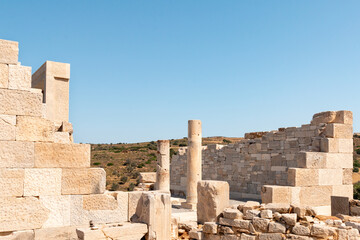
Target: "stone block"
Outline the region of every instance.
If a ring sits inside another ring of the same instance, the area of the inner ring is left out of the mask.
[[[353,122],[353,115],[351,111],[326,111],[328,112],[323,112],[315,114],[311,122],[312,125],[318,125],[322,123],[335,123],[348,124],[352,124]]]
[[[66,132],[72,134],[73,132],[73,127],[71,123],[64,121],[63,121],[61,126],[59,130],[59,131],[64,132]]]
[[[16,121],[16,116],[10,115],[0,115],[0,140],[3,141],[15,141],[16,127],[15,129]]]
[[[247,234],[243,233],[242,232],[240,239],[241,240],[256,240],[256,238],[257,236]]]
[[[247,201],[242,207],[244,213],[246,213],[247,210],[251,210],[260,208],[260,203],[256,201]]]
[[[78,226],[67,226],[63,227],[45,228],[38,229],[35,229],[35,239],[33,240],[78,240],[78,235],[77,237],[76,229],[80,227]],[[86,228],[88,225],[87,223]],[[84,227],[86,226],[81,226]]]
[[[61,195],[61,189],[62,169],[57,169],[53,168],[49,169],[45,169],[28,168],[25,169],[24,188],[24,196],[30,196],[53,195]]]
[[[350,198],[348,199],[353,199],[353,185],[333,185],[332,188],[332,196],[342,196]]]
[[[109,194],[95,194],[91,195],[84,195],[83,198],[83,209],[86,210],[114,210],[118,208],[118,203],[115,197]]]
[[[70,209],[71,205],[70,203],[71,197],[68,195],[60,195],[56,196],[40,196],[39,199],[43,206],[49,210],[49,216],[45,223],[44,223],[42,227],[45,228],[59,227],[68,226],[70,225]]]
[[[83,168],[79,169],[75,168],[65,168],[62,172],[62,182],[61,186],[62,190],[62,194],[66,195],[71,194],[99,194],[104,193],[105,189],[106,181],[106,174],[104,169],[100,168]]]
[[[169,193],[164,193],[157,191],[152,192],[144,192],[139,203],[140,207],[137,208],[136,213],[139,222],[146,223],[148,226],[148,230],[147,239],[151,240],[160,239],[170,239],[171,233],[171,198]]]
[[[9,86],[8,84],[9,89],[25,90],[29,90],[31,87],[31,67],[22,66],[20,65],[9,65]]]
[[[132,221],[133,218],[137,216],[136,215],[137,208],[139,208],[141,207],[140,202],[139,202],[142,196],[142,192],[129,192],[128,197],[128,203],[129,201],[128,210],[129,208],[128,216],[128,221]]]
[[[125,240],[137,240],[142,239],[147,232],[147,225],[142,223],[123,223],[119,226],[115,225],[101,226],[101,228],[97,230],[92,230],[89,228],[79,228],[76,230],[79,239],[86,240],[104,240],[108,239]],[[157,238],[160,239],[162,238]]]
[[[301,152],[296,155],[296,158],[298,167],[303,168],[319,169],[324,168],[338,169],[347,168],[351,168],[353,160],[353,158],[352,153],[335,153],[315,152]]]
[[[350,211],[349,204],[349,199],[348,197],[336,196],[331,196],[331,214],[332,216],[336,216],[338,214],[349,215],[349,209]]]
[[[234,219],[242,219],[243,215],[244,214],[237,209],[227,208],[223,210],[223,215],[225,218]]]
[[[38,117],[42,116],[42,93],[36,93],[25,91],[18,90],[0,89],[0,114],[11,115],[17,115],[38,116]]]
[[[261,240],[282,240],[283,238],[282,239],[282,234],[280,233],[263,233],[259,235],[258,239]]]
[[[297,223],[292,229],[292,233],[293,233],[297,235],[304,236],[308,236],[310,235],[310,231],[309,227],[302,225],[299,224],[301,223]]]
[[[291,210],[291,205],[287,203],[269,203],[262,206],[262,207],[267,210],[263,210],[266,211],[270,211],[274,213],[276,212],[281,213],[289,213]]]
[[[291,186],[312,186],[319,185],[319,169],[296,168],[289,168],[288,171],[288,184]]]
[[[352,139],[353,135],[353,129],[352,125],[344,124],[332,123],[327,125],[326,126],[324,132],[325,137],[330,138],[335,138]]]
[[[72,143],[71,138],[70,140],[70,136],[68,132],[55,132],[54,135],[54,143],[59,143],[68,144]]]
[[[71,195],[70,218],[70,225],[88,225],[91,219],[95,224],[108,223],[123,222],[127,221],[128,215],[128,192],[123,192],[117,191],[115,192],[109,192],[104,194],[102,198],[94,195],[90,195],[86,198],[84,203],[84,195]],[[109,200],[109,197],[113,197],[117,202],[117,206],[116,210],[112,204],[113,201]],[[105,199],[106,203],[104,204],[100,202]],[[97,201],[100,207],[95,207]],[[110,209],[106,209],[107,206]]]
[[[254,227],[257,232],[266,232],[268,231],[268,227],[270,222],[270,219],[259,218],[257,217],[255,218],[253,218],[252,223]]]
[[[8,84],[9,80],[9,66],[6,64],[4,64],[0,63],[0,88],[8,88],[9,82]]]
[[[351,185],[352,183],[352,179],[353,169],[351,168],[344,168],[343,171],[343,180],[342,184],[345,185]]]
[[[342,170],[336,169],[318,169],[319,173],[319,185],[342,185],[343,179],[343,175]]]
[[[50,120],[38,117],[24,116],[17,116],[16,136],[16,140],[19,141],[23,141],[46,142],[50,142],[54,140],[55,125],[50,121]]]
[[[10,141],[0,141],[0,167],[20,168],[33,167],[34,165],[34,143],[32,142]]]
[[[0,196],[22,196],[24,191],[23,192],[24,186],[24,169],[10,169],[0,168]]]
[[[227,226],[238,227],[236,228],[244,229],[248,230],[250,225],[250,221],[249,220],[233,219],[229,219],[220,217],[219,220],[219,224]]]
[[[285,203],[290,204],[290,203],[294,204],[298,201],[299,197],[299,195],[300,187],[277,186],[275,186],[277,185],[264,185],[262,188],[261,194],[262,202],[265,203]]]
[[[19,51],[18,42],[5,40],[0,39],[0,63],[13,64],[17,64],[18,62],[18,53]]]
[[[6,232],[0,233],[0,239],[3,240],[34,240],[34,231],[32,230],[24,230],[26,231],[22,231]]]
[[[35,167],[42,168],[42,167],[49,168],[54,168],[58,167],[63,168],[83,168],[90,167],[90,144],[76,144],[46,143],[35,143]]]
[[[270,210],[261,210],[260,217],[261,215],[261,219],[262,218],[272,219],[273,217],[272,211]]]
[[[33,229],[40,228],[48,218],[49,214],[49,210],[45,208],[41,202],[37,198],[33,197],[25,197],[21,198],[11,197],[2,197],[0,200],[0,232],[14,231],[21,230],[29,230]]]
[[[300,205],[317,206],[324,206],[329,205],[331,204],[330,197],[332,194],[332,186],[313,186],[309,187],[301,187],[300,192]]]
[[[327,138],[322,138],[320,144],[320,151],[323,152],[343,153],[352,153],[353,151],[353,139],[347,139]]]
[[[141,183],[155,183],[156,181],[156,172],[140,172],[140,174],[139,179]]]
[[[229,206],[229,184],[224,181],[212,181],[209,180],[205,181],[199,181],[197,187],[198,202],[197,205],[197,216],[198,222],[202,223],[207,222],[216,222],[219,216],[225,208]]]
[[[296,224],[297,220],[297,214],[295,213],[285,213],[283,214],[282,215],[282,219],[287,225],[294,226]]]
[[[214,222],[205,222],[203,226],[203,231],[204,233],[215,234],[217,233],[217,229],[218,225]]]
[[[270,222],[269,225],[269,230],[268,228],[269,233],[284,233],[286,232],[286,228],[284,224],[276,222]]]

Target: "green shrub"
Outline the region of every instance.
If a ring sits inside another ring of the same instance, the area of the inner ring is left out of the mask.
[[[130,164],[131,162],[131,160],[130,159],[126,159],[124,163],[122,164],[125,166]]]
[[[171,148],[170,151],[170,161],[173,155],[177,155],[177,151],[175,151],[175,150]]]
[[[119,189],[119,185],[116,183],[112,183],[111,190],[112,191],[117,191]]]
[[[226,139],[223,139],[223,142],[227,144],[231,143],[231,141]]]
[[[152,161],[150,159],[146,161],[145,164],[151,164]]]
[[[358,167],[354,167],[353,170],[353,172],[359,172],[359,168]]]
[[[360,154],[360,148],[358,148],[357,150],[356,148],[356,153],[359,154]]]
[[[186,143],[182,143],[178,145],[180,146],[178,147],[184,147],[188,145]]]
[[[360,199],[360,183],[357,183],[353,185],[353,195],[354,199]]]
[[[137,167],[137,168],[141,168],[145,166],[145,164],[144,163],[140,163]]]
[[[359,168],[360,167],[360,163],[358,159],[354,158],[353,163],[353,165],[354,169],[355,167]]]
[[[122,183],[123,184],[127,182],[128,181],[128,177],[126,176],[122,176],[124,177],[120,177],[122,178],[120,179]]]
[[[94,162],[93,165],[97,166],[101,164],[100,162]]]
[[[107,163],[107,166],[113,166],[114,164],[110,162],[111,163]]]
[[[130,183],[129,188],[128,186],[128,191],[133,191],[135,187],[135,184],[134,183]]]

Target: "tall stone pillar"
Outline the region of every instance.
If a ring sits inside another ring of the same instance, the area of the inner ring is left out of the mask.
[[[157,143],[158,154],[157,159],[157,167],[156,178],[155,189],[158,190],[170,192],[170,144],[169,140],[158,140]]]
[[[198,200],[197,195],[197,184],[202,178],[202,139],[201,120],[188,120],[188,138],[187,161],[187,185],[186,202],[182,203],[182,207],[190,209],[196,209],[197,201]]]

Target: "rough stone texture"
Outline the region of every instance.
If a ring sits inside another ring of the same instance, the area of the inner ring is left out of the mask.
[[[197,216],[198,222],[202,223],[207,222],[212,222],[217,221],[220,214],[225,208],[229,206],[229,185],[227,182],[219,181],[199,181],[197,189],[198,193]]]
[[[156,172],[140,172],[140,174],[139,179],[140,183],[155,183],[156,181]]]
[[[273,217],[272,211],[270,210],[262,210],[260,213],[261,218],[267,218],[272,219]]]
[[[142,192],[129,192],[128,197],[128,203],[129,201],[128,208],[128,221],[130,221],[134,218],[132,217],[136,217],[136,212],[138,207],[139,208],[141,207],[139,203],[140,200],[142,196]]]
[[[268,228],[270,221],[269,219],[260,218],[256,217],[257,218],[253,218],[253,225],[256,231],[259,232],[267,232],[268,230]]]
[[[297,235],[309,236],[310,234],[310,229],[308,227],[301,225],[298,223],[293,227],[292,232],[293,233]]]
[[[122,226],[101,226],[101,229],[96,230],[92,230],[89,228],[77,228],[77,232],[79,239],[84,240],[105,240],[109,239],[124,240],[138,240],[142,238],[147,232],[147,228],[146,224],[138,223],[123,223]],[[162,239],[161,237],[157,239]]]
[[[4,64],[0,63],[0,88],[8,88],[9,82],[8,84],[9,80],[9,66],[6,64]]]
[[[48,218],[49,214],[49,210],[45,208],[37,198],[31,197],[20,198],[12,197],[2,197],[0,203],[0,232],[22,230],[28,230],[33,229],[40,228]]]
[[[296,224],[297,220],[297,214],[293,213],[289,214],[282,214],[282,218],[285,222],[287,224],[293,226]]]
[[[10,141],[14,141],[15,140],[16,128],[15,129],[16,121],[16,116],[6,115],[0,115],[0,140]]]
[[[70,138],[70,136],[68,132],[55,132],[54,135],[54,143],[60,143],[67,144],[72,142]]]
[[[24,169],[8,169],[0,168],[0,196],[22,196],[24,192]]]
[[[34,240],[34,231],[32,230],[27,230],[23,231],[7,232],[0,233],[0,239],[3,240]]]
[[[0,39],[0,63],[13,64],[17,64],[18,62],[18,53],[19,51],[18,42],[5,40]]]
[[[50,143],[35,143],[35,167],[43,167],[47,168],[51,167],[70,168],[79,168],[90,167],[90,144],[72,144]]]
[[[50,211],[49,216],[49,217],[43,225],[42,228],[56,227],[69,226],[70,224],[70,209],[71,205],[70,203],[71,197],[67,195],[60,195],[58,196],[40,196],[39,199],[40,201],[44,206],[46,208]]]
[[[29,168],[25,170],[24,187],[24,196],[28,196],[55,195],[61,195],[61,189],[62,169],[50,168],[52,169],[43,169]]]
[[[109,194],[96,194],[92,195],[84,195],[83,198],[83,209],[86,210],[114,210],[118,208],[118,203],[115,197]]]
[[[353,130],[352,125],[343,124],[331,123],[333,124],[328,124],[325,129],[324,133],[326,137],[331,138],[347,139],[351,139],[353,136]]]
[[[32,75],[32,87],[40,89],[44,92],[44,98],[46,105],[46,118],[58,123],[61,124],[63,121],[68,122],[69,110],[69,90],[70,68],[70,64],[48,61],[47,61]]]
[[[109,209],[105,209],[106,205],[105,203],[101,208],[103,209],[86,210],[85,208],[89,209],[94,203],[89,204],[89,201],[101,200],[95,196],[92,200],[87,199],[84,206],[84,196],[80,195],[71,195],[70,220],[70,225],[88,225],[90,220],[97,224],[104,223],[124,222],[127,221],[128,215],[128,192],[111,192],[107,193],[108,194],[114,197],[117,201],[118,206],[115,210],[112,204],[109,205]],[[99,204],[103,204],[100,201]]]
[[[30,142],[10,141],[0,141],[0,163],[1,167],[19,168],[32,167],[34,166],[34,143]]]
[[[242,219],[243,215],[242,212],[241,212],[237,209],[226,208],[225,210],[224,208],[223,214],[224,218],[235,219]]]
[[[0,114],[13,115],[17,115],[38,116],[38,117],[42,116],[42,93],[36,93],[25,91],[18,90],[0,89]]]
[[[318,185],[319,183],[319,171],[316,169],[312,169],[294,168],[289,168],[288,171],[288,182],[290,186],[311,186]]]
[[[31,87],[31,67],[29,67],[18,65],[9,65],[9,89],[25,90],[29,90]]]
[[[17,118],[16,135],[16,140],[19,141],[27,141],[46,142],[50,142],[54,140],[54,136],[55,128],[54,124],[49,120],[42,118],[36,117],[22,116],[18,116]]]
[[[140,201],[140,207],[135,211],[139,221],[148,225],[148,230],[147,238],[148,240],[163,239],[170,239],[171,233],[171,202],[169,193],[153,192],[144,192]]]
[[[68,226],[64,227],[44,228],[39,229],[35,229],[35,240],[78,240],[78,235],[77,237],[76,229],[80,226]],[[82,226],[80,227],[84,227],[86,226]]]
[[[62,190],[62,194],[99,194],[104,193],[106,184],[106,174],[104,169],[100,168],[84,168],[80,169],[76,168],[69,169],[63,169],[62,174],[62,182],[61,186]]]
[[[203,226],[203,232],[206,233],[215,234],[217,233],[217,229],[218,225],[214,222],[205,222]]]

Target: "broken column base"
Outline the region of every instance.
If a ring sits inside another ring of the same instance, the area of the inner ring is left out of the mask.
[[[181,205],[181,207],[186,209],[195,210],[197,209],[197,205],[196,203],[192,203],[182,202]]]

